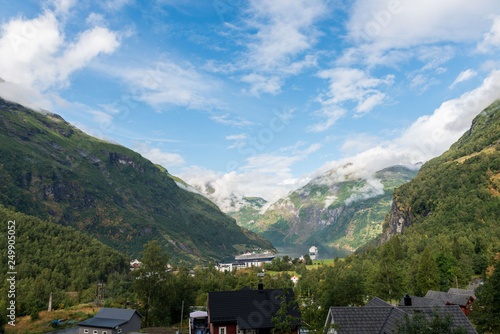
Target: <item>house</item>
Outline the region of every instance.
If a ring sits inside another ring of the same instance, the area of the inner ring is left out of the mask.
[[[472,297],[475,301],[477,298],[474,292],[474,288],[465,289],[451,288],[450,288],[448,292],[448,293],[452,294],[456,294],[465,295]]]
[[[136,268],[141,266],[142,264],[141,262],[136,259],[134,259],[134,260],[130,262],[130,267],[132,268]]]
[[[141,327],[141,319],[142,317],[135,309],[101,308],[98,312],[95,317],[86,320],[78,323],[79,329],[79,334],[114,334],[127,333],[131,331],[139,330]]]
[[[410,317],[417,313],[424,314],[427,319],[432,319],[433,312],[437,312],[442,316],[449,314],[453,317],[453,328],[462,327],[467,329],[468,333],[477,334],[473,326],[461,310],[458,305],[414,306],[393,306],[379,298],[375,297],[365,307],[330,307],[325,326],[325,332],[332,334],[346,334],[363,333],[367,334],[372,333],[377,334],[392,333],[400,323],[404,322],[406,315]]]
[[[407,305],[409,306],[422,307],[432,306],[436,306],[451,305],[441,300],[423,297],[413,296],[408,296],[409,299],[410,297],[411,305]],[[406,296],[399,301],[399,306],[405,306],[405,300]]]
[[[294,284],[298,284],[296,283],[298,282],[300,278],[295,275],[290,278]]]
[[[237,291],[227,291],[213,292],[209,293],[207,302],[209,329],[211,334],[269,334],[274,327],[272,319],[280,308],[283,297],[284,290],[278,289],[264,289],[260,282],[258,290],[253,290],[247,287]],[[300,312],[296,303],[292,302],[294,294],[292,289],[287,289],[286,303],[295,304],[288,309],[288,313],[296,319],[293,324],[295,328],[293,332],[299,334],[300,324]]]
[[[470,313],[472,304],[475,299],[471,294],[458,294],[445,292],[435,291],[429,290],[425,296],[425,298],[429,298],[442,301],[447,305],[458,305],[466,316]]]

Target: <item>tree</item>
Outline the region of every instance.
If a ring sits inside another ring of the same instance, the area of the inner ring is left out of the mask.
[[[155,240],[145,245],[144,250],[141,254],[142,258],[141,259],[142,265],[134,273],[137,278],[134,283],[134,290],[139,300],[141,300],[145,308],[146,313],[145,318],[145,325],[148,326],[149,322],[149,312],[151,307],[154,303],[156,297],[160,295],[161,282],[165,283],[167,275],[168,264],[167,263],[169,258],[166,252],[162,250],[160,244]]]
[[[306,330],[312,334],[323,334],[325,330],[325,317],[321,308],[315,303],[310,298],[304,307],[301,308],[301,328]]]
[[[493,272],[491,274],[486,280],[482,286],[478,287],[476,291],[477,301],[474,302],[473,306],[474,310],[471,316],[473,322],[479,331],[495,333],[500,332],[500,259],[497,259],[496,266],[492,266]],[[498,253],[496,257],[500,257],[500,253]]]
[[[425,293],[429,290],[439,290],[439,282],[440,278],[439,274],[439,270],[431,252],[430,247],[426,247],[422,253],[420,259],[420,263],[417,275],[417,282],[421,292]]]
[[[312,265],[313,263],[313,262],[309,254],[305,254],[304,256],[304,260],[306,265]]]
[[[274,327],[272,330],[272,334],[278,334],[291,333],[300,323],[300,318],[290,313],[298,311],[298,307],[296,299],[290,296],[290,290],[285,288],[280,298],[281,299],[280,306],[274,317],[270,318],[274,325]]]
[[[467,329],[463,327],[453,328],[453,316],[450,314],[446,314],[443,319],[438,311],[434,310],[431,319],[427,320],[426,316],[422,313],[416,313],[412,316],[406,315],[404,322],[398,324],[395,333],[402,334],[464,334],[468,333]]]

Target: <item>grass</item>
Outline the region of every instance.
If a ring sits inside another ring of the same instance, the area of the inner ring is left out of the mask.
[[[308,265],[305,267],[309,270],[313,269],[317,269],[321,266],[334,266],[334,259],[327,259],[323,260],[313,260],[313,264],[312,265]]]
[[[56,310],[51,312],[43,311],[39,313],[39,319],[32,322],[30,316],[18,317],[16,319],[16,323],[15,327],[8,325],[5,326],[5,334],[29,333],[32,334],[45,333],[65,328],[76,326],[76,323],[60,326],[53,328],[49,323],[54,320],[65,319],[68,321],[75,321],[79,322],[94,316],[101,307],[92,307],[87,304],[69,309]]]

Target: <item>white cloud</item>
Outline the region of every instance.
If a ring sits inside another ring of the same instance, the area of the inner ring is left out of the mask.
[[[467,70],[461,72],[450,86],[449,88],[452,89],[455,85],[459,83],[470,79],[477,76],[477,72],[471,69],[467,69]]]
[[[322,132],[326,130],[332,126],[341,118],[347,113],[347,111],[335,105],[336,106],[324,106],[320,109],[314,112],[317,117],[327,119],[325,120],[313,125],[308,127],[308,131],[315,132]]]
[[[63,15],[67,15],[70,9],[76,4],[77,0],[52,0],[51,2],[55,9],[55,13]]]
[[[341,151],[350,156],[357,154],[375,146],[380,142],[380,138],[371,135],[365,134],[356,134],[358,135],[349,136],[347,140],[342,144]]]
[[[486,78],[481,86],[457,98],[445,102],[430,115],[422,116],[406,129],[400,137],[390,142],[385,142],[350,157],[335,161],[328,162],[311,175],[311,178],[324,176],[326,172],[335,169],[338,176],[338,180],[342,180],[347,174],[355,177],[370,178],[374,172],[387,167],[400,164],[411,166],[417,163],[426,161],[443,153],[469,128],[474,117],[485,108],[495,101],[500,98],[500,71],[492,71],[490,76]]]
[[[211,96],[219,85],[218,81],[197,71],[195,67],[187,61],[176,63],[170,60],[153,62],[152,66],[140,68],[106,67],[101,69],[115,76],[126,80],[130,87],[135,98],[144,102],[157,109],[167,108],[173,106],[178,106],[201,110],[210,110],[215,107],[220,107],[221,102]]]
[[[324,15],[327,10],[324,1],[318,0],[309,1],[303,0],[292,1],[282,0],[271,1],[261,0],[251,0],[246,22],[249,27],[253,29],[257,29],[257,33],[252,36],[253,41],[248,44],[249,53],[248,58],[248,66],[264,71],[273,71],[291,63],[291,58],[311,48],[315,41],[318,33],[314,27],[315,22]]]
[[[483,41],[478,45],[478,51],[485,53],[491,53],[493,48],[494,49],[500,47],[500,16],[496,16],[493,21],[493,24],[489,32],[485,33]]]
[[[353,101],[359,104],[356,109],[357,112],[367,112],[377,104],[370,102],[365,108],[362,104],[369,98],[374,95],[378,95],[378,105],[386,95],[375,89],[382,85],[391,85],[395,76],[389,75],[382,79],[372,77],[362,70],[351,68],[334,68],[318,72],[318,76],[323,79],[327,79],[330,83],[328,92],[323,96],[318,97],[323,105],[330,105],[339,104],[348,101]]]
[[[125,6],[130,4],[131,3],[135,1],[133,0],[110,0],[103,2],[102,6],[107,10],[113,12],[119,11],[121,9]]]
[[[235,202],[241,202],[242,197],[254,196],[264,198],[269,201],[273,202],[286,195],[289,191],[297,188],[308,182],[308,178],[295,178],[291,171],[291,167],[319,149],[322,144],[314,143],[302,149],[295,147],[290,155],[286,155],[279,153],[268,153],[252,156],[246,159],[246,164],[236,170],[225,173],[219,173],[197,166],[186,168],[179,174],[181,178],[207,196],[225,212],[233,210]],[[237,137],[243,139],[243,135],[231,136],[235,139]],[[305,143],[301,143],[295,146],[301,146]]]
[[[466,0],[445,0],[441,1],[427,0],[418,1],[406,0],[356,0],[351,9],[351,14],[346,25],[348,39],[354,46],[344,50],[342,55],[337,61],[338,66],[346,66],[362,63],[369,67],[381,65],[395,67],[409,61],[412,57],[417,57],[422,61],[427,61],[421,58],[422,52],[431,53],[427,66],[439,66],[454,56],[454,51],[450,44],[465,42],[476,42],[490,27],[488,18],[493,13],[498,12],[498,0],[480,0],[473,2]],[[494,28],[490,36],[496,36]],[[487,35],[484,40],[491,40]]]
[[[403,0],[388,1],[384,0],[359,0],[352,6],[352,14],[347,25],[350,38],[355,41],[374,43],[379,48],[385,49],[396,48],[406,48],[418,45],[447,41],[458,42],[464,42],[476,39],[481,36],[487,27],[487,17],[493,12],[498,11],[498,2],[494,0],[480,0],[473,2],[466,0],[443,0],[437,2],[433,0],[423,0],[419,1]]]
[[[181,155],[174,153],[165,152],[157,148],[152,147],[146,143],[134,142],[133,149],[149,160],[164,167],[168,169],[172,167],[176,167],[184,165],[185,161]]]
[[[237,148],[243,147],[246,143],[248,138],[248,135],[243,133],[242,134],[234,135],[230,135],[225,137],[226,140],[234,141],[234,143],[232,145],[228,146],[228,149]]]
[[[364,71],[359,69],[340,67],[321,71],[317,74],[320,78],[329,80],[329,87],[327,92],[318,96],[317,101],[321,103],[322,108],[314,113],[320,117],[327,118],[327,122],[322,122],[308,128],[311,131],[318,132],[327,130],[330,127],[341,117],[345,115],[346,111],[342,107],[343,103],[350,101],[355,103],[354,112],[359,116],[370,111],[378,105],[382,104],[386,97],[385,93],[381,92],[379,87],[385,85],[392,85],[394,79],[394,75],[388,75],[381,79],[372,77]]]
[[[317,58],[314,54],[306,54],[315,44],[319,35],[315,25],[327,12],[327,7],[324,0],[298,0],[294,1],[280,0],[271,1],[261,0],[252,0],[248,6],[244,20],[247,30],[257,32],[246,35],[247,39],[243,42],[248,50],[245,54],[239,66],[243,70],[252,72],[242,77],[242,81],[250,84],[250,92],[255,95],[262,93],[268,93],[275,94],[279,93],[286,77],[300,73],[306,67],[316,66]]]
[[[210,118],[216,122],[225,125],[240,127],[249,126],[254,124],[253,122],[246,120],[240,117],[233,117],[229,114],[227,113],[219,114],[221,113],[217,114],[213,114]]]
[[[44,101],[43,95],[51,94],[49,90],[55,90],[68,85],[68,78],[73,72],[86,66],[101,53],[111,53],[120,45],[118,34],[105,28],[97,27],[80,33],[76,41],[70,42],[65,41],[63,29],[55,14],[50,11],[46,11],[34,19],[29,20],[18,18],[13,19],[1,25],[0,50],[0,76],[6,81],[18,86],[20,95],[24,91],[34,91],[39,92],[31,97],[24,97],[24,99],[32,100],[38,96],[43,99],[32,102],[35,103]],[[60,2],[61,10],[69,9],[70,3]]]
[[[281,91],[281,87],[283,83],[283,81],[280,77],[276,76],[269,76],[253,73],[247,74],[249,75],[244,75],[241,79],[242,82],[249,83],[251,87],[249,91],[252,95],[258,96],[261,93],[269,93],[275,95]]]

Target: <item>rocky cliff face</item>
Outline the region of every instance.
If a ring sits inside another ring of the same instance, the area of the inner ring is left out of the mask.
[[[384,243],[388,241],[392,236],[399,234],[403,234],[405,229],[411,226],[412,223],[411,214],[408,210],[405,210],[399,207],[397,202],[394,199],[393,201],[390,213],[389,211],[389,216],[384,223],[383,229],[383,233],[381,238],[381,242]]]
[[[418,233],[423,234],[427,237],[448,231],[473,231],[491,227],[491,231],[495,230],[498,223],[500,184],[500,101],[497,101],[476,116],[469,129],[452,145],[448,151],[424,164],[415,178],[411,181],[394,190],[394,198],[391,210],[384,224],[384,230],[380,239],[382,243],[387,241],[393,236],[399,234]]]

